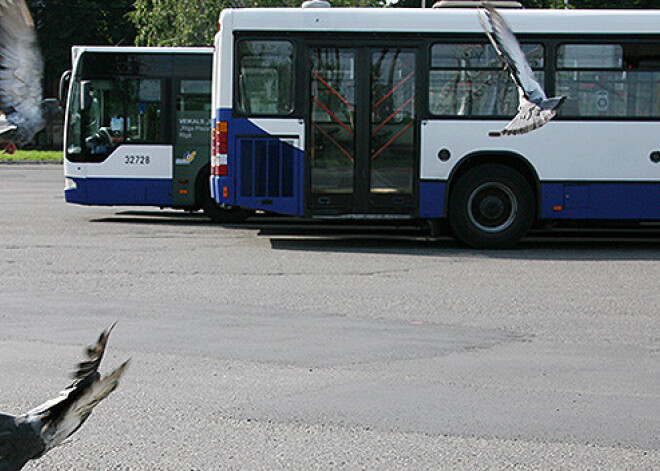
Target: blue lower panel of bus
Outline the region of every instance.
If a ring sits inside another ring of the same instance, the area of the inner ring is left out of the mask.
[[[419,216],[422,218],[437,218],[444,217],[444,213],[446,189],[446,182],[436,181],[421,181],[420,184],[419,211]]]
[[[89,205],[102,205],[159,206],[168,207],[172,206],[172,179],[135,179],[103,178],[73,178],[76,184],[76,188],[65,189],[65,200],[70,203],[75,203]]]
[[[241,137],[236,139],[236,147],[238,151],[239,161],[237,167],[237,200],[240,205],[288,214],[298,214],[300,205],[295,195],[299,194],[294,185],[298,183],[295,177],[297,169],[295,148],[279,139],[267,137]]]
[[[541,185],[542,197],[541,217],[549,219],[588,219],[655,220],[660,219],[660,183],[574,183],[545,183]]]
[[[217,113],[216,120],[228,122],[228,177],[211,176],[212,196],[220,203],[241,206],[273,212],[292,215],[303,215],[303,195],[302,176],[304,161],[304,155],[302,150],[292,144],[299,141],[300,135],[271,135],[266,131],[245,118],[233,118],[231,110],[221,108]]]
[[[601,219],[624,220],[660,220],[660,183],[541,183],[541,219]],[[423,218],[437,218],[447,216],[444,212],[446,192],[446,181],[421,181],[419,215]]]

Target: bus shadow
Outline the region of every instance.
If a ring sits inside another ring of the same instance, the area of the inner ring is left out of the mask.
[[[302,233],[292,235],[289,231],[276,235],[272,229],[264,229],[259,234],[271,237],[271,247],[276,250],[358,253],[375,253],[447,258],[448,257],[462,257],[531,260],[603,261],[618,260],[660,260],[660,230],[636,232],[632,231],[625,233],[593,232],[586,236],[559,231],[554,232],[533,233],[509,250],[480,250],[468,248],[449,237],[429,238],[420,233],[416,236],[372,234],[317,234],[313,237]]]
[[[616,260],[626,261],[633,260],[660,260],[660,238],[620,239],[586,239],[545,237],[541,238],[531,237],[524,239],[512,249],[504,250],[480,250],[468,248],[450,238],[441,238],[418,240],[352,236],[327,236],[314,238],[296,237],[271,237],[271,247],[276,250],[360,253],[372,253],[434,257],[444,258],[455,257],[489,258],[519,260],[609,261]]]
[[[161,211],[151,211],[129,210],[119,212],[112,216],[90,219],[90,222],[97,223],[143,224],[148,224],[165,226],[169,225],[174,226],[197,225],[218,225],[199,212],[169,211],[165,210]]]
[[[215,223],[199,212],[128,210],[119,212],[114,216],[94,219],[90,222],[100,222],[181,226],[214,226],[227,229],[255,230],[259,237],[268,237],[273,250],[410,255],[428,257],[461,257],[533,260],[592,260],[597,261],[620,260],[660,260],[660,227],[621,230],[605,229],[563,229],[534,231],[513,248],[506,250],[479,250],[468,248],[448,236],[430,237],[427,232],[418,226],[382,224],[347,221],[312,221],[287,217],[255,216],[242,223]]]

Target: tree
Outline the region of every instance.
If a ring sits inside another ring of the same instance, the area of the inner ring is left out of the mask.
[[[135,41],[135,45],[146,46],[207,46],[212,44],[213,36],[217,30],[217,23],[220,11],[231,4],[232,0],[135,0],[134,11],[128,14],[138,32]]]
[[[103,45],[132,44],[135,36],[135,29],[125,15],[133,9],[133,0],[115,0],[110,2],[97,0],[29,0],[28,4],[34,20],[45,64],[45,79],[44,92],[45,96],[56,96],[60,74],[70,68],[71,45]]]
[[[137,30],[136,45],[145,46],[207,46],[211,45],[216,32],[219,15],[223,8],[232,7],[289,7],[298,6],[303,2],[298,0],[135,0],[135,9],[129,16]],[[381,6],[385,3],[381,0],[331,0],[333,6]]]

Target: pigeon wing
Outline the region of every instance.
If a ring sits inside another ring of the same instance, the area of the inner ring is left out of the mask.
[[[76,372],[74,374],[75,380],[81,380],[91,375],[96,374],[104,354],[106,345],[110,334],[116,323],[115,322],[106,330],[101,333],[96,343],[86,348],[86,355],[88,359],[78,364]]]
[[[110,374],[100,379],[91,380],[91,378],[87,378],[74,388],[64,402],[66,408],[56,421],[49,421],[49,433],[45,433],[46,448],[50,449],[60,444],[67,438],[77,431],[89,417],[95,407],[112,392],[116,389],[120,378],[130,362],[126,361]]]
[[[493,44],[498,53],[504,56],[502,59],[508,67],[513,79],[516,83],[524,92],[526,97],[532,102],[538,104],[547,98],[546,94],[536,78],[532,69],[514,34],[509,26],[502,16],[492,7],[485,3],[487,16],[492,29],[492,34],[486,30],[487,35]]]
[[[28,412],[29,415],[40,416],[45,420],[50,421],[56,421],[61,419],[73,402],[89,388],[92,384],[100,379],[98,371],[105,349],[110,334],[115,324],[101,333],[96,343],[86,348],[86,356],[89,359],[78,364],[76,370],[73,374],[74,382],[61,392],[57,397],[46,402],[34,408]]]
[[[96,343],[85,350],[88,360],[79,364],[77,370],[74,374],[75,380],[69,387],[61,392],[58,396],[31,410],[25,415],[28,420],[38,420],[41,426],[41,436],[44,441],[46,450],[58,445],[77,430],[87,419],[96,405],[105,398],[116,388],[120,378],[129,362],[125,362],[118,368],[110,374],[102,378],[98,372],[98,368],[103,356],[109,336],[115,324],[113,324],[110,328],[101,333]]]
[[[42,87],[43,63],[32,19],[24,0],[2,0],[0,4],[0,110],[6,113],[19,108],[26,117],[35,116],[40,116],[40,106],[42,99]]]
[[[538,105],[527,100],[521,93],[519,99],[518,113],[505,127],[500,133],[504,135],[512,135],[523,134],[532,131],[541,127],[551,120],[555,115],[555,109],[543,109]]]

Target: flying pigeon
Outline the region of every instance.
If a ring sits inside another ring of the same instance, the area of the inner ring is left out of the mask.
[[[59,104],[42,100],[42,88],[43,64],[32,19],[24,0],[0,0],[0,146],[4,147],[6,153],[13,154],[19,146],[30,142],[38,132],[42,130],[48,122],[63,112]]]
[[[113,324],[110,328],[102,332],[95,345],[89,346],[86,350],[87,360],[78,364],[77,371],[73,374],[74,382],[57,397],[19,416],[13,416],[0,414],[0,471],[18,471],[30,460],[39,458],[48,451],[61,443],[79,429],[91,413],[94,407],[117,387],[118,382],[129,362],[125,362],[110,374],[102,378],[98,371]]]
[[[566,98],[565,96],[547,98],[546,94],[534,74],[513,32],[502,16],[490,5],[484,2],[483,7],[486,12],[492,31],[491,33],[483,20],[481,11],[478,12],[479,19],[488,37],[504,66],[511,76],[519,92],[518,114],[500,131],[489,132],[490,136],[510,135],[523,134],[541,127],[552,119]]]

